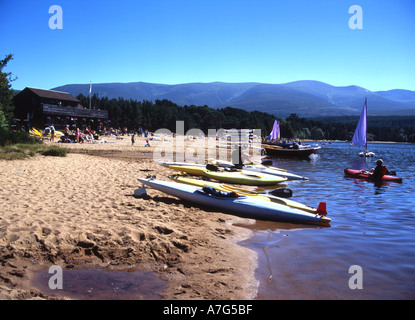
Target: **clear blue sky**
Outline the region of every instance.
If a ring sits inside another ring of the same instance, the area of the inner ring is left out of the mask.
[[[22,89],[27,86],[49,89],[61,85],[75,83],[133,82],[138,81],[172,84],[192,82],[249,82],[282,83],[298,80],[318,80],[337,86],[358,85],[373,91],[399,88],[415,90],[415,0],[328,0],[324,1],[298,0],[150,0],[145,1],[51,0],[0,0],[0,58],[11,52],[15,56],[6,69],[19,78],[13,82],[13,88]],[[63,12],[63,29],[49,29],[49,7],[53,5],[61,5]],[[360,5],[363,11],[363,29],[349,29],[349,7],[353,5]]]

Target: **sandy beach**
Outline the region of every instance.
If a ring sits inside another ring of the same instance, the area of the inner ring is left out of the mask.
[[[0,200],[2,211],[0,218],[0,299],[64,299],[59,295],[46,294],[33,285],[33,280],[37,272],[48,269],[51,265],[58,265],[64,269],[99,268],[107,270],[129,270],[153,272],[167,284],[160,294],[160,299],[251,299],[255,297],[258,285],[254,273],[257,261],[256,253],[236,243],[251,236],[251,231],[236,224],[250,224],[251,220],[203,209],[152,189],[147,189],[148,195],[142,198],[134,197],[134,190],[140,187],[137,178],[151,174],[162,180],[168,180],[167,176],[174,172],[155,163],[152,157],[153,147],[144,147],[145,139],[139,136],[132,147],[130,138],[101,137],[108,143],[84,144],[55,144],[72,150],[66,157],[47,157],[39,155],[26,160],[0,161]]]

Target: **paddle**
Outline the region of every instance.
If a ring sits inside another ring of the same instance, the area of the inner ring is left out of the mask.
[[[396,171],[389,171],[388,174],[389,175],[395,176],[397,175]],[[361,170],[362,173],[367,174],[372,174],[372,172],[365,170]]]
[[[254,191],[246,189],[239,187],[229,186],[230,190],[237,192],[250,193],[255,194],[255,193],[264,195],[269,194],[278,197],[283,198],[287,198],[292,196],[292,190],[287,188],[281,187],[280,188],[263,191]],[[203,177],[202,180],[203,180],[207,179],[208,181],[211,179]],[[170,176],[168,177],[174,179],[174,175]],[[156,176],[152,176],[153,179]]]

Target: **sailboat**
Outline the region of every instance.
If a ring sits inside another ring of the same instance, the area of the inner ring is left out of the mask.
[[[363,146],[366,148],[363,152],[359,153],[360,156],[365,157],[371,157],[375,155],[373,152],[367,150],[367,120],[366,122],[367,114],[367,99],[366,97],[362,112],[351,143],[352,145]]]
[[[270,139],[273,140],[279,140],[280,138],[280,128],[279,123],[276,119],[274,122],[273,128],[270,134]]]
[[[300,146],[294,147],[293,143],[278,142],[280,138],[280,124],[276,119],[274,122],[273,128],[270,134],[269,138],[273,141],[277,141],[277,142],[273,142],[269,144],[263,144],[262,147],[264,148],[266,155],[270,156],[285,157],[289,157],[306,158],[317,151],[322,147]]]

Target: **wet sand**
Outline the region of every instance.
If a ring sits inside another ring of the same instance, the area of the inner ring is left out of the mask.
[[[133,147],[130,138],[101,137],[108,143],[84,144],[54,144],[71,149],[66,157],[47,157],[39,155],[26,160],[0,161],[0,199],[2,210],[0,217],[0,299],[62,299],[62,297],[48,294],[35,287],[33,281],[37,272],[46,270],[54,264],[66,269],[98,268],[108,270],[133,270],[154,273],[167,284],[160,295],[160,299],[253,299],[257,292],[258,283],[255,277],[257,253],[236,243],[253,235],[251,230],[236,225],[253,223],[253,221],[195,206],[147,187],[147,196],[140,198],[134,197],[134,190],[140,187],[137,178],[157,174],[157,179],[168,180],[167,176],[175,172],[156,164],[151,156],[157,141],[149,148],[144,146],[144,138],[138,137]]]

